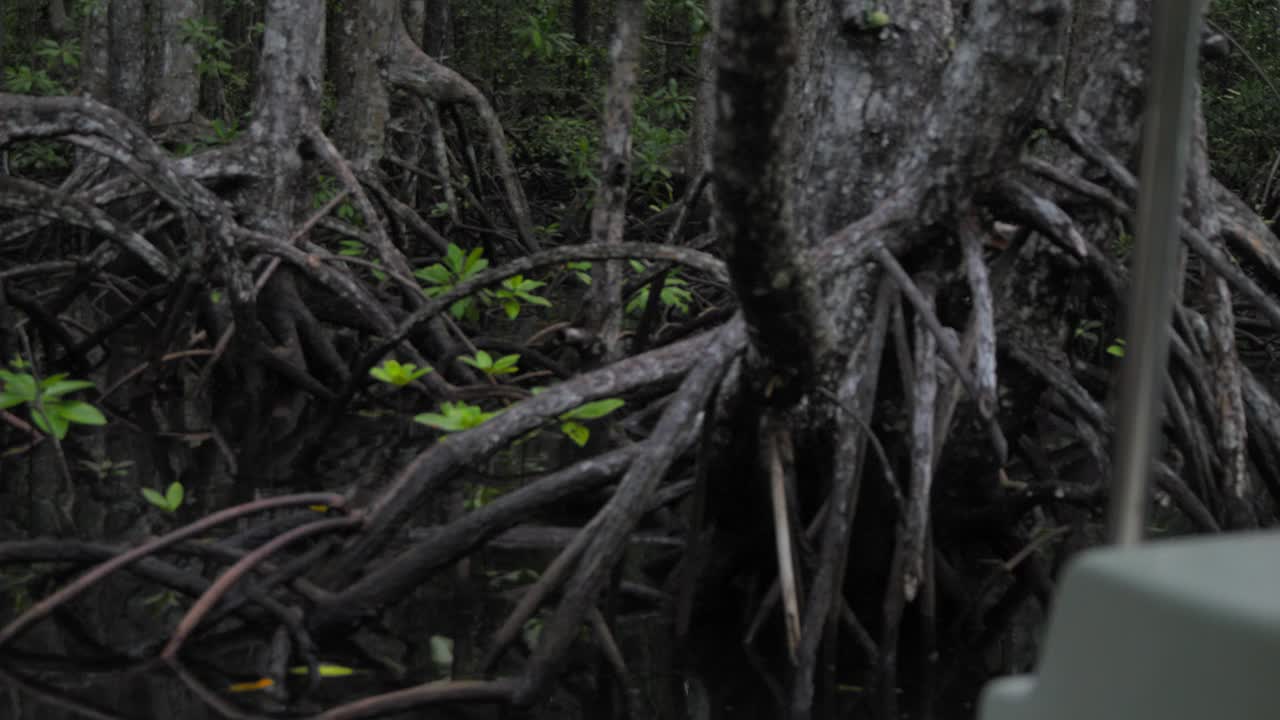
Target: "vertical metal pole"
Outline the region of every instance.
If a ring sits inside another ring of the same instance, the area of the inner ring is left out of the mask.
[[[1127,545],[1142,541],[1148,482],[1163,412],[1163,391],[1166,368],[1179,232],[1178,226],[1189,150],[1199,39],[1205,0],[1152,0],[1153,32],[1151,48],[1152,68],[1147,99],[1131,294],[1127,326],[1127,352],[1122,366],[1114,481],[1109,514],[1109,537],[1114,544]]]

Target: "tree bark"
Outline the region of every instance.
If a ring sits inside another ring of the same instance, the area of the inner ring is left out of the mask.
[[[110,81],[110,104],[138,122],[144,120],[147,114],[146,54],[145,29],[147,25],[146,6],[144,0],[108,0],[107,5],[109,35],[111,44]]]
[[[631,154],[637,75],[641,59],[645,9],[643,0],[623,0],[617,7],[614,37],[610,46],[611,76],[606,93],[602,134],[603,138],[600,165],[600,183],[595,197],[590,226],[592,243],[618,243],[622,241],[630,188]],[[584,323],[599,335],[604,347],[604,358],[609,361],[617,360],[621,352],[623,264],[617,260],[602,264],[591,286],[584,308]]]
[[[335,142],[357,172],[370,171],[383,156],[385,145],[385,127],[389,117],[389,99],[380,71],[392,57],[401,21],[398,14],[398,0],[378,0],[348,5],[338,20],[340,41],[335,51],[338,74],[332,78],[338,98],[333,134]]]
[[[174,0],[162,3],[155,9],[154,56],[150,87],[150,105],[148,121],[151,126],[162,126],[191,121],[197,108],[200,95],[200,79],[197,74],[195,49],[180,40],[183,23],[202,16],[199,0]]]

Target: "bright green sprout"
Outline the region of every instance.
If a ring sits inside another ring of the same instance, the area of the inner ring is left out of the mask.
[[[370,375],[380,381],[398,387],[403,387],[434,370],[430,366],[418,367],[412,363],[406,363],[402,364],[393,359],[387,359],[379,366],[370,369]]]
[[[482,257],[484,249],[477,247],[467,254],[458,246],[451,243],[448,247],[444,261],[416,270],[413,275],[427,284],[423,292],[429,297],[437,297],[451,290],[457,285],[473,277],[488,267],[490,262]],[[474,298],[468,297],[454,302],[450,307],[450,313],[457,319],[476,315]]]
[[[423,413],[415,416],[414,421],[447,432],[457,432],[467,430],[478,426],[495,416],[498,412],[486,412],[481,407],[462,402],[455,403],[445,402],[441,404],[439,413]]]
[[[578,420],[593,420],[606,416],[624,405],[625,401],[615,398],[610,398],[588,403],[560,415],[561,424],[560,429],[570,440],[580,447],[585,446],[589,440],[590,434],[589,428]]]
[[[678,276],[679,270],[673,270],[668,273],[664,281],[662,289],[659,295],[659,300],[663,306],[671,308],[683,314],[687,314],[689,310],[689,304],[692,299],[692,294],[686,287],[689,283]],[[643,312],[648,304],[650,292],[647,284],[635,293],[625,307],[625,312],[633,314]],[[629,262],[635,271],[639,273],[649,269],[646,264],[634,260]]]
[[[148,502],[159,509],[172,513],[177,511],[183,501],[185,494],[183,484],[175,481],[170,484],[163,495],[154,489],[145,487],[141,489],[141,493]]]
[[[592,281],[590,271],[592,267],[592,263],[588,261],[567,262],[565,266],[568,270],[572,270],[579,281],[586,285],[590,285]]]
[[[517,354],[505,355],[495,360],[490,354],[482,350],[478,350],[474,356],[459,356],[460,361],[490,376],[516,373],[519,369],[516,364],[521,356]]]
[[[92,382],[80,380],[68,380],[66,374],[56,374],[43,379],[37,384],[34,376],[28,373],[0,370],[0,380],[5,384],[0,393],[0,411],[26,404],[33,424],[43,432],[54,435],[59,439],[65,438],[70,424],[105,425],[107,421],[102,412],[86,402],[62,399],[66,394],[95,387]],[[20,361],[22,367],[26,367],[25,361]],[[20,366],[15,362],[14,366],[17,370]]]
[[[547,307],[551,307],[551,301],[532,293],[547,284],[541,281],[526,279],[521,275],[515,275],[502,282],[501,288],[495,293],[509,319],[516,319],[520,312],[522,303]]]

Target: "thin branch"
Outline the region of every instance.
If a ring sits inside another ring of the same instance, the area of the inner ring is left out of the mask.
[[[1053,201],[1024,184],[1012,178],[1005,177],[999,184],[999,191],[1004,199],[1009,202],[1020,218],[1035,228],[1055,243],[1082,258],[1087,256],[1088,248],[1085,240],[1077,228],[1073,219]]]
[[[779,582],[782,594],[788,654],[793,666],[797,661],[797,650],[800,639],[800,604],[791,538],[793,531],[791,527],[785,486],[787,474],[782,465],[782,453],[779,446],[782,441],[781,433],[786,432],[778,426],[777,419],[767,414],[761,421],[760,440],[764,455],[773,518],[775,546],[778,564]]]
[[[997,407],[996,339],[993,295],[976,219],[972,214],[966,214],[959,220],[959,233],[964,254],[965,266],[970,289],[975,335],[975,380],[978,390],[977,400],[980,413],[985,417],[994,417]]]
[[[561,665],[587,611],[596,601],[612,570],[618,562],[627,537],[634,529],[647,506],[648,500],[683,448],[680,438],[696,438],[696,432],[690,432],[732,359],[743,349],[746,339],[745,323],[733,322],[717,331],[715,340],[688,374],[664,411],[650,438],[655,450],[636,459],[622,479],[615,494],[592,520],[591,545],[584,550],[571,581],[566,586],[559,606],[544,628],[516,695],[516,702],[528,702],[535,698]]]
[[[182,645],[201,620],[228,591],[256,565],[288,545],[313,535],[352,528],[358,525],[362,518],[358,512],[347,516],[323,520],[298,527],[284,533],[250,552],[225,571],[193,605],[179,623],[169,642],[160,655],[167,660],[175,658]]]
[[[932,307],[898,261],[879,240],[873,240],[874,244],[872,254],[881,266],[885,268],[908,300],[938,341],[941,353],[975,402],[980,402],[982,395],[981,391],[961,356],[953,338],[945,332]],[[984,419],[990,419],[992,408],[988,408],[988,413],[983,415]]]
[[[923,577],[925,539],[930,522],[929,511],[933,479],[934,429],[938,383],[936,360],[936,343],[932,335],[926,331],[925,324],[917,314],[915,326],[916,370],[916,385],[912,389],[911,474],[910,493],[903,523],[904,534],[902,541],[905,557],[903,593],[907,602],[913,601]],[[931,300],[935,289],[927,286],[922,289]]]
[[[829,647],[838,641],[837,625],[843,605],[843,586],[853,520],[860,494],[867,435],[861,429],[868,426],[874,409],[874,400],[879,382],[893,288],[890,279],[880,277],[874,311],[868,320],[866,331],[845,366],[837,393],[839,404],[847,411],[838,415],[828,515],[823,532],[817,567],[804,610],[801,641],[791,700],[792,712],[807,713],[812,706],[818,645],[825,640]]]
[[[361,699],[333,708],[315,716],[315,720],[354,720],[385,715],[398,711],[442,703],[473,702],[502,703],[509,702],[512,698],[515,686],[514,681],[505,678],[491,681],[437,681]]]
[[[183,540],[200,534],[210,529],[248,514],[284,507],[322,505],[341,509],[347,500],[341,495],[333,493],[305,493],[260,499],[221,510],[158,538],[151,540],[93,568],[56,592],[38,602],[0,631],[0,646],[5,645],[36,622],[46,617],[57,608],[73,599],[114,572],[145,556],[152,554]]]

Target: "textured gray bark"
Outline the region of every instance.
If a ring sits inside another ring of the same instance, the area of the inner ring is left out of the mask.
[[[81,38],[82,54],[80,67],[81,73],[81,86],[84,92],[95,99],[104,102],[110,102],[110,81],[108,71],[110,67],[110,37],[108,25],[109,16],[107,3],[103,2],[97,5],[94,11],[87,16],[83,24]]]
[[[799,239],[792,214],[794,181],[789,171],[801,139],[788,134],[795,62],[801,49],[794,3],[724,3],[719,20],[716,122],[718,128],[713,147],[717,201],[717,225],[726,259],[733,271],[735,288],[762,360],[753,376],[783,388],[793,401],[799,384],[811,379],[818,364],[815,358],[830,350],[829,317],[818,300],[814,276],[802,256],[803,241]]]
[[[902,1],[876,4],[884,14],[873,19],[861,2],[723,3],[719,28],[715,169],[719,235],[749,327],[759,402],[805,402],[809,444],[820,448],[831,431],[815,389],[869,381],[845,360],[874,328],[876,279],[881,266],[902,264],[894,281],[926,320],[934,310],[913,288],[910,274],[947,256],[957,277],[989,305],[972,309],[961,364],[952,361],[958,348],[953,329],[933,330],[953,378],[941,397],[948,397],[958,380],[986,428],[994,453],[978,447],[950,449],[992,473],[1005,472],[1007,445],[999,426],[1011,416],[1003,372],[993,379],[997,348],[1057,392],[1060,411],[1074,418],[1078,439],[1106,476],[1109,423],[1102,402],[1075,376],[1067,350],[1074,320],[1065,313],[1061,273],[1067,266],[1118,294],[1125,289],[1123,265],[1107,252],[1119,224],[1129,220],[1144,100],[1150,5],[1135,0],[1041,1],[983,0],[963,4]],[[1245,404],[1230,323],[1231,291],[1264,301],[1247,279],[1229,272],[1230,285],[1211,283],[1211,333],[1204,344],[1188,343],[1187,358],[1195,381],[1219,388],[1212,403],[1183,412],[1183,432],[1204,467],[1225,467],[1201,479],[1211,496],[1250,496],[1245,459]],[[1187,241],[1222,273],[1217,205],[1205,158],[1201,122],[1188,191]],[[830,615],[807,612],[801,651],[789,705],[793,717],[808,717],[814,706],[809,690],[817,638]],[[982,246],[992,231],[984,212],[1018,221],[1029,246],[988,272]],[[935,463],[956,433],[950,400],[937,410]],[[920,508],[916,505],[908,575],[922,576]],[[897,663],[895,618],[881,648],[883,663]],[[862,473],[861,465],[837,454],[817,467]],[[1222,525],[1252,524],[1248,512],[1219,508]],[[1056,143],[1031,144],[1035,128],[1048,125]],[[901,587],[889,587],[886,608],[911,596]],[[1182,495],[1192,515],[1207,520],[1197,498]],[[1255,237],[1259,231],[1248,222],[1236,225],[1238,237]],[[958,480],[936,467],[939,491]],[[848,487],[840,477],[823,477],[822,487]],[[1052,169],[1026,159],[1033,153],[1052,159]],[[842,557],[823,545],[821,564]],[[967,267],[956,233],[967,233]],[[825,544],[842,542],[842,533],[829,530]],[[1275,238],[1249,244],[1266,249]],[[1254,250],[1265,261],[1277,254]],[[903,385],[919,383],[904,372]],[[858,501],[855,481],[849,506]],[[830,592],[815,581],[815,594]]]
[[[387,63],[393,52],[397,29],[401,21],[397,16],[397,0],[371,0],[345,6],[342,15],[332,20],[338,24],[337,34],[339,41],[335,50],[337,76],[331,77],[338,99],[333,134],[335,142],[357,172],[371,170],[383,154],[385,143],[385,128],[389,115],[389,99],[379,69]]]
[[[305,0],[268,0],[258,86],[254,104],[253,120],[248,129],[248,137],[264,172],[263,202],[258,206],[261,213],[256,227],[286,238],[299,202],[309,195],[302,180],[301,142],[319,125],[320,100],[323,78],[325,11],[324,6]]]
[[[146,46],[147,10],[145,0],[108,0],[107,5],[110,46],[110,104],[123,112],[136,122],[146,119],[147,103]]]
[[[719,0],[709,0],[707,14],[711,29],[700,43],[697,67],[695,101],[684,162],[686,174],[690,177],[696,177],[703,172],[709,172],[712,167],[712,141],[715,132],[716,60],[716,34]]]
[[[199,99],[200,82],[196,70],[197,57],[194,48],[182,42],[180,33],[184,22],[201,16],[201,8],[198,0],[167,0],[158,5],[155,11],[153,38],[153,59],[150,80],[151,97],[148,121],[152,126],[166,125],[190,121],[195,113]]]
[[[628,95],[637,69],[616,56],[595,245],[564,247],[504,261],[439,298],[423,299],[380,214],[415,212],[394,198],[375,208],[362,189],[375,187],[387,107],[380,82],[477,111],[522,235],[529,221],[496,112],[474,85],[417,47],[418,31],[445,2],[345,3],[337,137],[360,177],[318,130],[326,4],[307,0],[269,0],[254,122],[237,143],[177,161],[120,113],[84,99],[0,96],[0,143],[57,138],[109,158],[130,172],[90,189],[57,191],[16,179],[0,186],[0,207],[23,216],[0,226],[0,237],[41,228],[34,214],[93,231],[106,241],[78,271],[131,255],[168,280],[182,267],[155,235],[121,220],[118,200],[147,191],[189,222],[187,240],[230,290],[239,340],[253,350],[228,357],[246,376],[273,368],[317,397],[352,397],[378,359],[415,350],[422,328],[454,300],[504,278],[581,259],[643,258],[688,264],[713,284],[732,282],[742,314],[719,328],[568,380],[423,453],[380,486],[361,486],[350,502],[368,522],[313,579],[334,583],[306,594],[309,629],[336,629],[395,603],[528,512],[619,474],[624,480],[503,627],[489,654],[496,659],[540,604],[558,602],[530,659],[507,657],[519,679],[425,685],[377,702],[415,704],[462,697],[538,703],[573,656],[588,618],[598,645],[610,645],[607,589],[635,530],[662,496],[684,491],[668,472],[694,474],[712,519],[695,512],[679,574],[680,627],[728,626],[729,642],[687,643],[674,654],[709,649],[710,665],[672,674],[708,690],[714,712],[740,717],[835,717],[849,714],[840,687],[858,681],[883,714],[925,717],[939,684],[974,689],[966,673],[996,657],[1028,658],[991,652],[999,642],[1027,637],[1038,612],[1026,599],[1050,597],[1049,568],[1066,554],[1039,530],[1084,526],[1106,491],[1110,358],[1079,352],[1081,320],[1116,312],[1128,279],[1115,244],[1131,213],[1145,71],[1147,2],[1132,0],[885,0],[874,18],[861,0],[726,0],[703,68],[719,81],[696,148],[714,145],[716,224],[725,264],[683,247],[618,244],[626,212]],[[1260,471],[1280,467],[1280,403],[1235,352],[1238,307],[1247,302],[1280,326],[1280,308],[1259,285],[1280,283],[1280,244],[1263,222],[1209,175],[1201,123],[1186,194],[1187,294],[1176,324],[1167,429],[1177,451],[1164,456],[1158,487],[1174,501],[1169,518],[1208,530],[1254,525],[1274,517],[1262,490],[1280,499],[1280,482]],[[395,547],[392,538],[470,466],[587,401],[626,393],[629,403],[682,382],[681,389],[627,429],[650,438],[544,478]],[[741,608],[779,617],[759,591],[775,578],[775,554],[754,555],[757,438],[776,438],[790,518],[760,544],[795,549],[788,624],[760,622],[763,676],[737,670]],[[392,309],[301,229],[315,172],[334,173],[368,222],[358,237],[375,251],[404,303]],[[344,363],[299,297],[302,277],[360,317],[364,356]],[[143,5],[111,4],[121,9],[87,25],[86,86],[104,100],[130,100],[109,72],[120,35],[109,21]],[[36,530],[63,531],[56,476],[46,472],[31,508]],[[245,259],[287,262],[286,273],[249,275]],[[341,394],[310,376],[316,362],[334,372]],[[1221,250],[1225,241],[1251,272],[1243,272]],[[840,649],[844,628],[853,629],[857,647]],[[434,373],[432,392],[457,390]],[[620,8],[637,17],[645,4],[636,0]],[[359,716],[356,702],[330,716]],[[1124,333],[1108,324],[1102,344]]]
[[[600,165],[600,182],[594,202],[590,223],[591,241],[597,243],[618,243],[622,241],[630,187],[632,131],[637,75],[641,59],[645,4],[642,0],[624,0],[618,4],[614,34],[610,47],[611,78],[606,92]],[[624,283],[624,271],[622,262],[614,261],[599,265],[584,306],[585,325],[598,333],[604,346],[604,357],[610,361],[619,358],[622,328],[622,306],[621,289]]]
[[[426,0],[401,0],[401,18],[410,37],[420,46],[424,44],[424,33],[426,22],[427,5]]]

